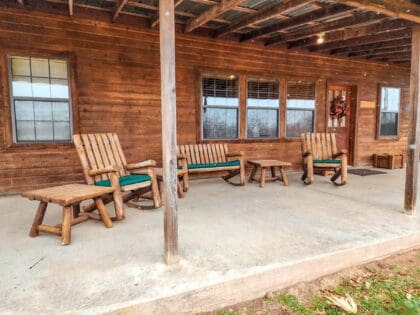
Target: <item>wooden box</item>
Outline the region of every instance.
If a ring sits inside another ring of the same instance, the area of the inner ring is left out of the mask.
[[[373,157],[373,167],[380,168],[393,169],[400,168],[404,168],[404,155],[402,154],[374,154]]]

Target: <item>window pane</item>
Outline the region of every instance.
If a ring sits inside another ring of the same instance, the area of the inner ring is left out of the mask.
[[[36,140],[43,141],[48,141],[53,140],[53,123],[51,122],[37,121],[35,122],[36,132]]]
[[[49,72],[48,59],[43,59],[31,58],[31,72],[33,77],[39,77],[48,78],[49,76]]]
[[[315,92],[316,86],[315,82],[306,81],[298,80],[289,80],[287,83],[287,99],[297,99],[314,100],[315,98]]]
[[[296,99],[288,99],[287,102],[287,108],[310,109],[315,109],[315,100]]]
[[[238,81],[236,77],[222,78],[210,77],[206,77],[202,79],[202,90],[203,96],[221,97],[226,98],[238,98]]]
[[[262,107],[271,107],[275,108],[279,106],[279,87],[278,82],[274,81],[249,80],[247,83],[247,106]]]
[[[381,115],[380,136],[397,136],[398,134],[398,113],[386,112],[382,112]]]
[[[36,97],[44,97],[48,98],[51,96],[49,80],[48,78],[32,78],[32,86],[33,96]]]
[[[31,101],[15,101],[15,119],[18,120],[34,120],[34,113],[33,102]]]
[[[291,110],[287,110],[286,119],[286,137],[293,138],[300,137],[301,133],[308,132],[313,132],[314,118],[314,111]]]
[[[234,139],[238,137],[238,113],[237,109],[204,108],[203,111],[203,139]]]
[[[274,138],[278,137],[278,110],[264,109],[247,109],[247,138]]]
[[[69,104],[64,102],[57,102],[53,103],[53,117],[54,121],[69,121],[70,119]]]
[[[54,122],[54,140],[62,141],[71,139],[70,130],[70,123],[68,122]]]
[[[16,121],[16,135],[17,141],[35,141],[34,121]]]
[[[67,71],[67,62],[63,60],[50,60],[50,72],[51,78],[57,78],[66,79],[68,78]]]
[[[51,79],[51,97],[56,98],[68,98],[69,96],[68,86],[68,82],[67,80],[55,79]]]
[[[390,111],[397,112],[399,111],[400,99],[400,88],[382,87],[381,90],[381,109],[384,111]]]
[[[12,86],[13,96],[22,97],[31,97],[32,95],[31,81],[30,77],[16,77],[16,75],[13,79]]]
[[[30,65],[29,58],[15,57],[13,57],[12,60],[12,75],[15,76],[29,76],[31,75],[30,70]]]
[[[35,120],[39,120],[50,121],[52,120],[52,107],[50,102],[34,102],[34,108],[35,116]]]
[[[217,97],[204,96],[202,101],[204,106],[221,106],[238,107],[239,105],[239,99],[237,98]]]

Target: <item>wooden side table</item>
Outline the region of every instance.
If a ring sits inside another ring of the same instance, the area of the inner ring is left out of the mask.
[[[278,180],[283,182],[284,186],[288,186],[288,179],[283,167],[291,166],[291,163],[283,161],[277,160],[249,160],[248,163],[252,165],[253,168],[250,174],[249,180],[250,183],[259,181],[261,187],[265,186],[266,181],[276,181]],[[254,179],[257,172],[258,168],[260,168],[260,175],[259,179]],[[267,176],[266,172],[268,167],[271,171],[271,176]],[[280,171],[280,175],[276,175],[276,168]]]
[[[89,219],[93,219],[103,221],[104,225],[109,228],[112,227],[112,221],[108,214],[101,197],[110,194],[114,192],[114,188],[110,187],[103,187],[91,185],[79,184],[71,184],[67,185],[59,186],[44,189],[29,191],[21,194],[25,197],[31,200],[36,200],[40,201],[29,235],[32,237],[38,236],[40,231],[61,236],[61,245],[67,245],[71,243],[71,227],[76,224],[80,223]],[[63,207],[63,215],[61,224],[53,226],[42,224],[48,203],[54,203]],[[80,214],[80,202],[93,199],[96,204],[99,214],[84,212]]]
[[[184,198],[185,194],[184,194],[188,189],[189,184],[188,182],[188,178],[185,176],[188,171],[183,170],[178,168],[177,173],[177,185],[178,197],[180,198]],[[159,184],[159,189],[161,196],[162,203],[164,203],[164,196],[163,175],[163,169],[161,168],[154,168],[156,176],[158,180]],[[182,185],[180,180],[180,179],[182,180]]]

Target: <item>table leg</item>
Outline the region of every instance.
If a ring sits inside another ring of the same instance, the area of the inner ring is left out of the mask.
[[[101,218],[104,224],[107,228],[111,228],[113,224],[112,225],[112,221],[109,216],[107,212],[107,210],[101,198],[99,197],[100,198],[95,198],[94,200],[99,212]]]
[[[47,207],[48,203],[44,202],[40,202],[39,206],[38,207],[37,212],[33,221],[33,223],[30,230],[29,236],[31,237],[35,237],[39,235],[38,226],[38,225],[42,224]]]
[[[184,198],[184,191],[179,179],[178,177],[177,179],[177,185],[178,197],[180,198]]]
[[[68,207],[63,207],[63,215],[61,233],[61,244],[63,245],[67,245],[71,243],[71,231],[72,211],[72,207],[70,206],[66,206]]]
[[[248,182],[251,183],[254,181],[254,177],[257,171],[257,165],[253,165],[253,167],[250,174]]]
[[[73,218],[75,219],[79,217],[80,209],[80,204],[76,204],[74,205],[73,206]]]
[[[275,176],[276,177],[275,167],[271,167],[271,175],[273,178],[273,180]]]
[[[283,168],[284,167],[279,167],[280,172],[284,186],[288,186],[288,179],[286,174]]]
[[[260,183],[260,187],[263,188],[265,186],[266,178],[266,169],[265,167],[261,167]]]

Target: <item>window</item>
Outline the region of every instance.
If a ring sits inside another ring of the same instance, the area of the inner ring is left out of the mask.
[[[393,87],[383,87],[383,85],[380,89],[380,102],[379,106],[380,110],[379,119],[379,137],[394,137],[398,136],[399,122],[400,95],[400,89]]]
[[[239,109],[238,86],[238,78],[234,76],[224,77],[218,77],[206,76],[202,78],[202,102],[203,122],[202,131],[204,140],[219,139],[238,139],[238,121]]]
[[[71,112],[70,107],[68,66],[65,60],[13,56],[9,58],[11,89],[11,100],[14,134],[14,141],[18,143],[27,142],[62,141],[71,141]]]
[[[247,83],[247,138],[277,138],[279,135],[278,131],[279,123],[279,84],[275,81],[271,81],[249,80]]]
[[[315,82],[309,82],[297,80],[287,81],[287,97],[286,120],[286,138],[295,138],[300,137],[301,133],[310,132],[314,132],[315,110]]]

